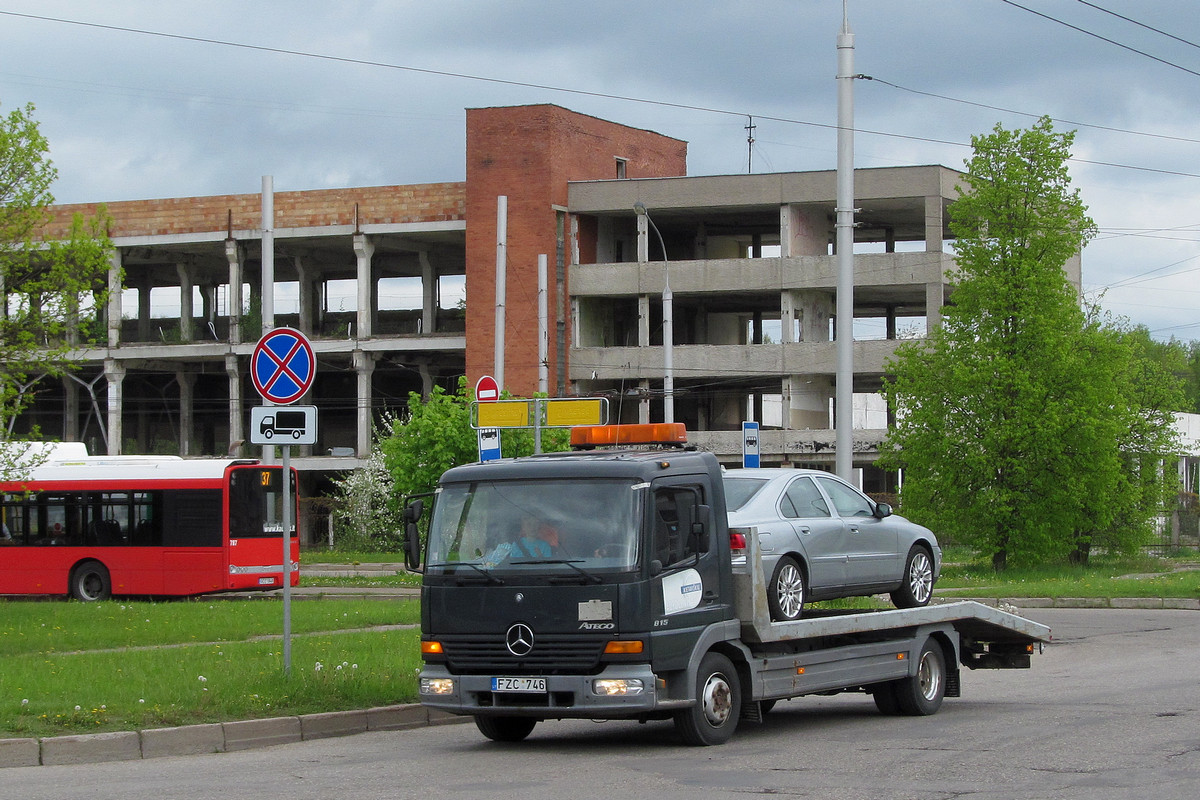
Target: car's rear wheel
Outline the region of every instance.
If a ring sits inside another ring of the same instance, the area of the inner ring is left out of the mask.
[[[768,603],[771,619],[777,621],[790,621],[800,618],[806,598],[806,580],[800,564],[791,556],[784,556],[778,562],[771,576],[768,594]]]
[[[923,607],[929,603],[932,595],[933,581],[933,561],[930,552],[922,545],[914,545],[910,550],[906,559],[902,586],[890,595],[893,604],[898,608],[908,608]]]

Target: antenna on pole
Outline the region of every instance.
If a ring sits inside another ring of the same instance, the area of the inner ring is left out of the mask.
[[[753,173],[752,165],[754,137],[754,132],[756,128],[754,124],[752,115],[748,115],[748,124],[744,127],[747,131],[748,157],[748,174]]]

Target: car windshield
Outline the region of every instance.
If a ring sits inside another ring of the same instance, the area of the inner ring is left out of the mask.
[[[723,483],[726,497],[727,511],[731,512],[739,509],[749,502],[766,484],[768,480],[760,478],[736,477],[724,476]]]
[[[439,493],[430,527],[427,567],[429,574],[473,574],[517,570],[589,575],[597,571],[629,570],[637,563],[636,493],[629,481],[592,479],[480,482],[445,486]]]

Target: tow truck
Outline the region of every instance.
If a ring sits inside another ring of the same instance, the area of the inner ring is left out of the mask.
[[[771,622],[756,530],[728,527],[721,467],[713,454],[688,448],[682,424],[573,428],[572,451],[462,465],[446,471],[433,495],[405,498],[406,556],[410,568],[423,571],[419,700],[430,708],[473,717],[480,732],[493,741],[516,742],[528,736],[539,721],[565,719],[670,719],[686,744],[704,746],[726,743],[741,721],[760,722],[777,701],[806,695],[851,692],[869,694],[882,714],[929,715],[961,691],[961,669],[1023,669],[1051,638],[1047,626],[970,600],[898,610],[807,610],[801,620]],[[418,522],[429,520],[424,538]]]

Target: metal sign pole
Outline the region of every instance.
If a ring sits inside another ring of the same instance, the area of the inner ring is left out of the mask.
[[[292,520],[292,511],[290,477],[290,453],[291,445],[285,443],[282,447],[282,477],[283,481],[282,496],[283,509],[282,513],[283,529],[283,647],[283,666],[285,675],[290,675],[291,661],[291,566],[290,547]]]

